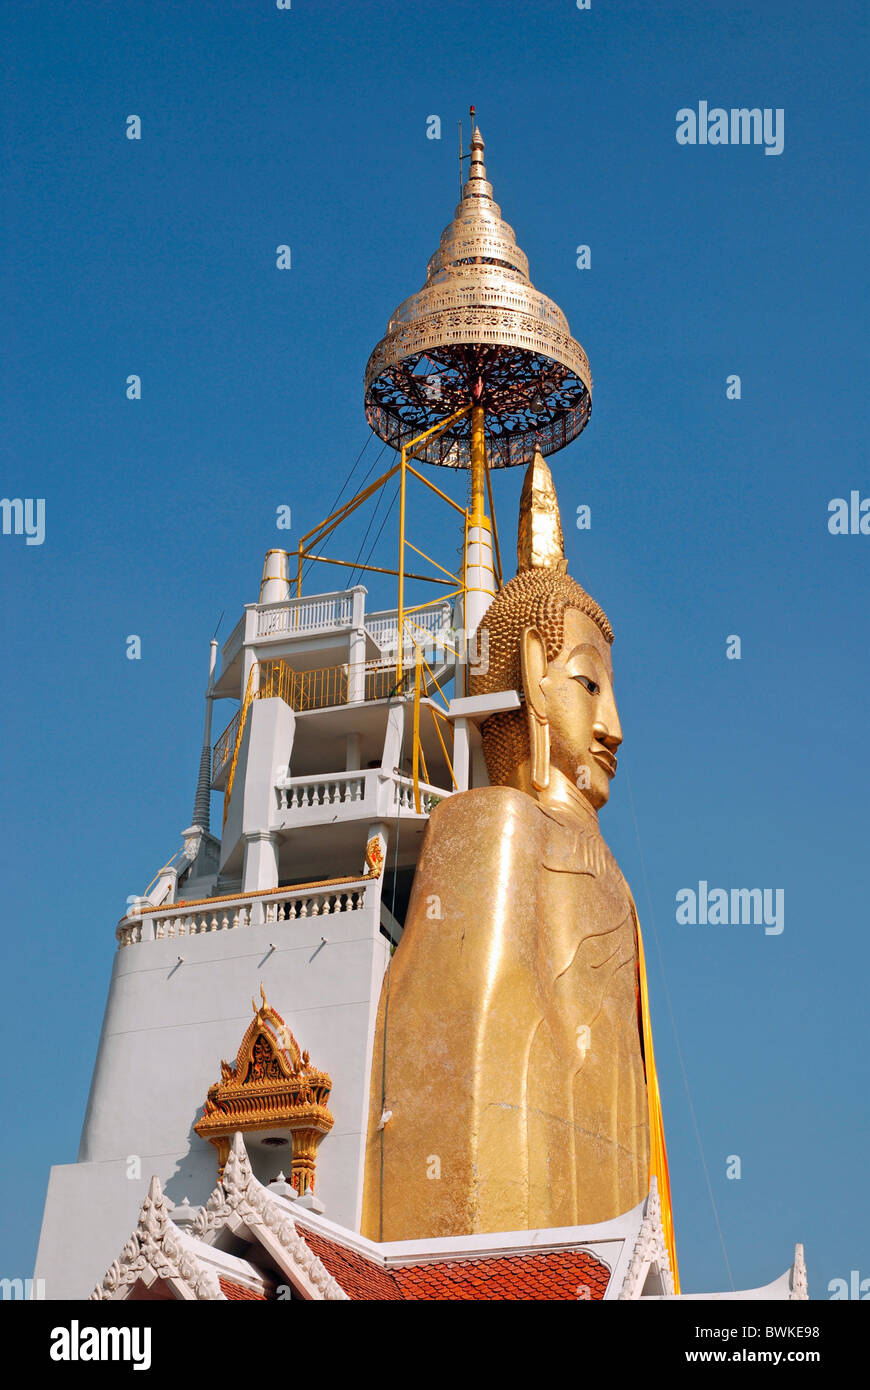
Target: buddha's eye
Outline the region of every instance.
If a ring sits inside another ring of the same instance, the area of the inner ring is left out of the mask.
[[[601,687],[595,682],[586,676],[578,675],[573,678],[581,683],[589,692],[591,694],[595,695],[599,693]]]

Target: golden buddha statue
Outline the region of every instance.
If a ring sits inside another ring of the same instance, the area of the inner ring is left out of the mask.
[[[558,508],[549,469],[538,453],[526,473],[520,509],[518,573],[494,598],[480,624],[488,635],[488,670],[470,678],[470,695],[517,690],[522,707],[486,717],[480,729],[491,785],[455,794],[434,809],[427,828],[401,940],[384,980],[374,1046],[362,1232],[381,1241],[582,1225],[614,1219],[647,1196],[650,1167],[650,1131],[640,1003],[637,918],[630,890],[599,832],[598,812],[607,800],[622,734],[613,689],[611,624],[597,603],[567,574]]]

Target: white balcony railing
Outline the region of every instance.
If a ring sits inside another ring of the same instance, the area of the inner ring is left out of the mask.
[[[394,790],[393,795],[393,805],[399,813],[415,813],[415,802],[412,778],[396,775],[392,778]],[[421,813],[428,815],[441,800],[452,794],[450,791],[421,782],[419,784]]]
[[[363,802],[365,796],[366,774],[362,772],[343,772],[326,777],[312,776],[288,779],[276,787],[278,810],[283,811],[300,810],[319,807],[350,806]]]
[[[311,885],[186,904],[181,902],[165,909],[128,916],[121,920],[116,931],[120,948],[145,941],[179,938],[205,933],[238,929],[256,925],[299,920],[361,910],[364,906],[367,881],[362,879],[319,886]]]
[[[306,825],[348,820],[416,814],[412,779],[400,774],[386,774],[380,768],[365,771],[337,773],[328,776],[285,778],[276,784],[276,826],[286,827],[296,822]],[[438,802],[451,794],[450,790],[420,782],[420,814],[428,815]]]
[[[353,595],[347,591],[333,594],[299,598],[276,604],[260,606],[257,615],[257,637],[263,638],[331,631],[350,627],[353,620]]]
[[[452,608],[448,602],[438,607],[405,614],[405,633],[404,646],[406,650],[413,648],[412,636],[423,648],[443,645],[450,631],[452,622]],[[398,609],[370,614],[365,618],[365,628],[383,651],[396,651],[398,644]]]
[[[260,639],[342,630],[352,626],[354,621],[353,592],[338,592],[331,594],[298,598],[258,607],[256,636]],[[449,603],[444,603],[435,608],[405,614],[405,647],[413,646],[410,633],[424,645],[441,644],[452,626],[452,608]],[[361,608],[359,615],[367,631],[383,651],[395,650],[398,642],[398,611],[394,609],[376,612],[362,618]],[[224,664],[228,664],[225,653]]]

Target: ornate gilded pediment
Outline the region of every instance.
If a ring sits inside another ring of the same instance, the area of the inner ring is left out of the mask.
[[[242,1040],[234,1064],[221,1061],[221,1081],[212,1090],[227,1082],[249,1083],[253,1080],[290,1078],[309,1063],[308,1053],[302,1054],[295,1038],[280,1015],[269,1005],[261,985],[262,1006],[258,1008],[252,998],[253,1018]]]
[[[261,985],[262,1005],[258,1008],[252,999],[254,1016],[243,1037],[234,1063],[221,1061],[221,1079],[209,1088],[203,1115],[194,1127],[195,1132],[218,1147],[220,1168],[222,1174],[233,1133],[280,1129],[290,1130],[293,1145],[292,1182],[301,1195],[313,1192],[317,1145],[335,1123],[327,1105],[331,1090],[331,1076],[313,1067],[307,1051],[302,1051],[285,1021],[269,1004]]]

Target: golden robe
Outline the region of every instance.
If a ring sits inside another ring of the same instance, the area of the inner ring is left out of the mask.
[[[611,1219],[635,1206],[648,1193],[649,1125],[638,999],[638,959],[635,909],[628,886],[601,836],[594,813],[547,807],[520,790],[494,785],[454,795],[435,808],[427,827],[403,934],[383,984],[374,1045],[362,1230],[369,1238],[386,1241],[591,1224]],[[385,1109],[392,1117],[379,1128]]]

